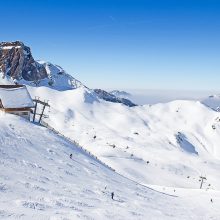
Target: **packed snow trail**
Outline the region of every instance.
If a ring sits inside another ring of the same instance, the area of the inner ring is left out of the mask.
[[[102,165],[70,143],[42,126],[38,126],[12,115],[0,115],[0,219],[69,219],[71,220],[78,219],[178,219],[218,219],[220,215],[219,206],[219,192],[207,192],[203,191],[195,192],[188,191],[190,194],[174,197],[159,193],[141,186],[118,175],[114,172]],[[114,200],[110,199],[112,191],[115,195]],[[73,156],[73,161],[69,157],[71,152]],[[214,202],[210,203],[210,197]]]

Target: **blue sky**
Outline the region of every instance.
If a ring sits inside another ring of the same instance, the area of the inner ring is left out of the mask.
[[[1,28],[0,41],[20,40],[31,47],[34,58],[46,60],[60,65],[71,74],[89,87],[96,88],[143,89],[158,89],[219,90],[220,72],[220,1],[208,0],[166,0],[57,0],[0,0],[1,20]]]

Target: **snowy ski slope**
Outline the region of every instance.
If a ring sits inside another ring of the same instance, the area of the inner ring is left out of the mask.
[[[219,209],[220,197],[219,192],[215,191],[195,190],[186,190],[186,193],[180,189],[175,191],[171,188],[167,188],[167,193],[157,191],[140,185],[121,176],[105,167],[73,145],[69,142],[45,128],[26,121],[18,116],[6,115],[0,114],[0,219],[66,219],[144,219],[219,219],[220,213]],[[113,190],[115,194],[115,199],[111,201],[110,194]],[[69,158],[69,153],[73,153],[73,159]],[[213,203],[209,202],[212,197]]]
[[[119,104],[110,103],[97,99],[92,92],[84,88],[60,92],[41,87],[36,89],[30,88],[32,96],[38,95],[43,99],[49,100],[51,107],[49,114],[51,116],[45,121],[69,138],[75,140],[121,174],[140,183],[146,184],[185,188],[198,189],[200,185],[199,179],[200,175],[206,176],[207,180],[204,184],[204,189],[220,190],[220,150],[219,146],[220,140],[220,117],[219,113],[196,101],[175,101],[168,103],[152,105],[139,106],[132,108]]]

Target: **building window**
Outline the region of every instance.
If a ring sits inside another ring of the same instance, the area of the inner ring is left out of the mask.
[[[22,115],[28,115],[28,112],[22,112]]]

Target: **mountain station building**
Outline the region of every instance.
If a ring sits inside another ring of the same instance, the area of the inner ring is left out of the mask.
[[[15,114],[13,115],[18,115],[27,119],[30,120],[30,114],[34,105],[33,101],[25,85],[0,85],[0,111],[2,111],[6,113]]]

